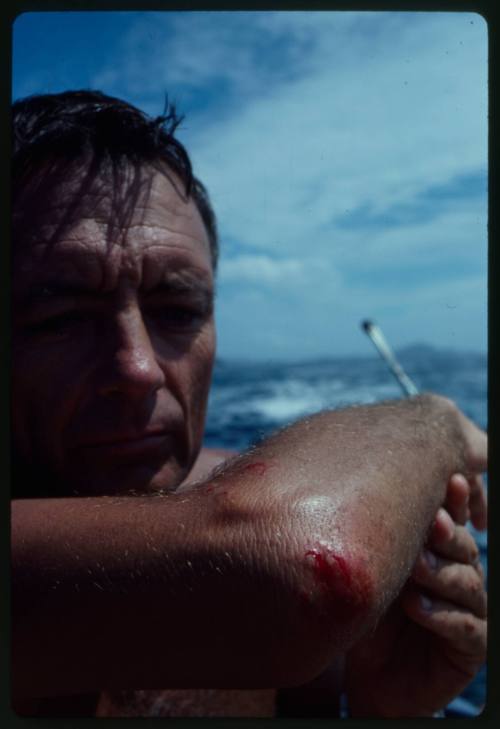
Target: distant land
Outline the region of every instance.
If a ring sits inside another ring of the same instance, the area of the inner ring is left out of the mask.
[[[416,342],[416,343],[404,346],[395,350],[396,356],[405,356],[409,357],[426,355],[466,355],[487,356],[487,352],[483,352],[466,348],[448,347],[450,346],[440,347],[423,342]]]
[[[257,357],[248,358],[238,357],[217,357],[216,362],[217,366],[241,364],[241,366],[248,366],[268,363],[277,365],[284,364],[304,364],[313,363],[318,364],[333,361],[343,361],[347,362],[369,360],[380,357],[372,346],[372,353],[367,345],[367,351],[362,353],[350,354],[327,355],[305,358],[299,356],[287,358]],[[465,348],[451,347],[447,346],[441,347],[425,342],[417,342],[393,349],[397,358],[402,360],[409,359],[415,359],[456,356],[467,357],[487,358],[487,352]]]

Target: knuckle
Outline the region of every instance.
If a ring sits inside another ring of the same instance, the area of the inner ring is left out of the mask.
[[[482,584],[476,575],[475,579],[473,576],[469,581],[468,590],[474,597],[478,597],[483,593],[484,589]]]
[[[475,542],[471,545],[469,552],[469,561],[472,565],[476,565],[479,561],[480,554],[479,550]]]
[[[463,620],[463,627],[465,635],[469,638],[472,639],[478,638],[480,631],[477,620],[470,614],[465,614]]]
[[[480,494],[484,488],[484,482],[483,477],[479,474],[474,474],[471,479],[471,484],[475,489]]]
[[[451,594],[455,598],[459,595],[464,592],[465,586],[464,580],[464,576],[462,572],[458,566],[453,565],[448,569],[446,577],[447,587],[448,590]]]
[[[476,542],[466,527],[462,526],[457,526],[455,536],[455,548],[460,551],[469,564],[476,564],[479,560],[480,552]]]
[[[460,412],[458,406],[454,400],[449,397],[439,394],[433,394],[434,402],[439,403],[450,410],[455,414],[457,414]]]
[[[456,600],[462,596],[464,600],[468,594],[471,597],[476,601],[479,596],[484,592],[484,586],[479,574],[474,569],[469,566],[457,565],[452,565],[448,571],[447,581],[449,590]]]

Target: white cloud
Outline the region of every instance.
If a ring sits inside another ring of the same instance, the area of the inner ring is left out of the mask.
[[[275,260],[266,255],[241,255],[234,258],[222,259],[219,276],[222,283],[232,281],[264,284],[269,283],[274,284],[280,281],[289,281],[300,279],[303,268],[302,263],[296,259]]]
[[[197,90],[198,97],[206,96],[206,109],[187,119],[184,133],[198,173],[209,185],[220,218],[223,234],[240,240],[244,244],[268,250],[269,243],[289,254],[317,235],[321,226],[330,225],[335,216],[369,203],[376,213],[394,204],[407,202],[430,184],[444,183],[457,174],[486,167],[487,142],[486,29],[480,16],[470,14],[310,12],[208,13],[146,13],[125,38],[126,58],[114,72],[126,88],[142,96],[147,107],[154,92],[156,113],[164,85]],[[275,73],[281,57],[276,49],[286,48],[289,77]]]
[[[207,181],[220,217],[222,235],[274,255],[323,259],[325,271],[340,268],[346,276],[317,275],[299,304],[292,286],[286,299],[281,285],[274,298],[248,302],[243,291],[227,301],[228,310],[239,311],[247,323],[225,321],[221,329],[230,341],[251,356],[262,342],[282,356],[310,352],[332,353],[328,331],[343,352],[363,350],[358,328],[361,317],[381,315],[400,345],[420,338],[436,344],[455,343],[486,349],[486,217],[484,200],[443,201],[435,218],[429,202],[429,218],[403,220],[398,227],[338,230],[334,219],[365,205],[379,215],[397,205],[411,205],[432,186],[445,185],[457,177],[487,168],[487,134],[486,37],[483,22],[473,27],[466,16],[419,17],[414,23],[393,20],[393,33],[381,31],[370,55],[370,37],[353,42],[355,27],[344,20],[335,51],[336,64],[328,63],[333,24],[318,28],[316,55],[307,61],[308,74],[255,100],[215,129],[209,127],[190,139],[198,174]],[[371,268],[395,272],[392,281],[387,272],[381,285],[376,274],[369,278]],[[432,275],[410,276],[412,268],[425,265]],[[364,271],[364,285],[349,282]]]
[[[386,229],[359,231],[348,231],[337,230],[335,234],[335,251],[333,255],[342,266],[349,269],[359,267],[367,269],[386,267],[388,271],[395,270],[404,266],[409,267],[425,263],[434,266],[437,274],[446,274],[447,266],[452,267],[459,265],[486,272],[487,260],[486,237],[487,233],[484,204],[464,207],[453,206],[448,209],[436,220],[424,220],[417,223],[408,223],[402,222],[400,226]]]
[[[354,70],[340,70],[333,79],[331,69],[283,89],[271,99],[259,100],[217,131],[209,129],[193,139],[193,155],[201,176],[206,179],[221,217],[223,231],[245,243],[266,248],[270,238],[280,242],[285,251],[293,251],[320,228],[345,211],[370,202],[379,211],[394,203],[407,201],[431,183],[441,183],[460,173],[484,168],[486,164],[486,141],[485,84],[458,82],[463,86],[451,94],[445,94],[446,78],[440,84],[429,74],[405,99],[403,82],[398,79],[399,71],[392,64],[372,69],[363,82],[354,83]],[[476,117],[468,122],[450,114],[450,95],[476,109]],[[424,83],[434,87],[432,104]]]

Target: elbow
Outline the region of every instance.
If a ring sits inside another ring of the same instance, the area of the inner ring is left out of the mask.
[[[249,653],[265,655],[264,664],[269,671],[264,685],[282,688],[296,686],[309,682],[321,673],[338,657],[342,657],[375,621],[380,609],[380,580],[376,579],[374,563],[364,548],[365,541],[351,537],[355,530],[339,518],[339,510],[329,497],[297,498],[292,507],[277,513],[260,503],[257,536],[250,540],[252,547],[249,551],[258,556],[249,563],[259,566],[259,583],[268,587],[258,593],[262,598],[264,621],[256,620],[255,630],[247,631],[252,638]],[[244,524],[255,524],[251,519]]]
[[[286,620],[286,632],[280,652],[286,660],[281,661],[282,674],[276,679],[280,688],[297,686],[313,680],[338,658],[343,656],[351,647],[371,626],[376,619],[380,600],[375,586],[377,582],[367,560],[336,540],[332,541],[314,539],[302,539],[301,549],[294,549],[292,578],[287,600],[289,608],[293,606],[290,622]]]
[[[315,676],[326,668],[334,659],[345,654],[356,641],[371,625],[377,612],[377,598],[374,577],[364,556],[355,553],[351,547],[327,541],[317,540],[305,545],[302,557],[303,584],[299,589],[299,604],[306,629],[310,636],[315,638],[317,665],[313,668]]]
[[[287,659],[281,662],[282,674],[276,679],[280,688],[294,687],[310,682],[325,670],[337,659],[343,657],[351,647],[373,624],[377,611],[377,600],[373,577],[364,560],[345,549],[320,541],[303,544],[302,554],[294,569],[295,575],[290,603],[294,605],[292,623],[288,623],[286,641],[280,651]]]
[[[301,599],[305,612],[309,611],[320,624],[326,623],[325,628],[329,627],[342,642],[348,641],[350,635],[356,633],[367,621],[374,608],[375,598],[374,580],[365,558],[361,555],[356,554],[350,546],[323,540],[316,540],[305,545],[302,557],[302,572],[304,585],[301,590]]]
[[[295,546],[294,550],[297,563],[296,573],[301,583],[300,589],[304,606],[315,614],[315,619],[322,623],[326,620],[332,625],[338,626],[338,631],[347,637],[361,628],[369,621],[380,599],[380,581],[375,576],[377,561],[369,552],[368,541],[364,538],[362,529],[355,515],[330,497],[303,498],[297,502],[294,516]]]

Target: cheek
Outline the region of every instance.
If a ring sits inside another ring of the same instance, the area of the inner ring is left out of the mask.
[[[190,418],[193,429],[199,433],[201,438],[203,432],[206,410],[211,382],[213,366],[215,355],[215,337],[212,331],[206,333],[206,336],[200,337],[196,342],[189,354],[188,397]]]
[[[45,460],[60,450],[60,434],[64,432],[64,426],[75,405],[79,389],[73,373],[79,370],[69,362],[69,352],[40,351],[26,348],[17,349],[13,347],[11,384],[12,424],[13,443],[17,453],[25,458]]]

